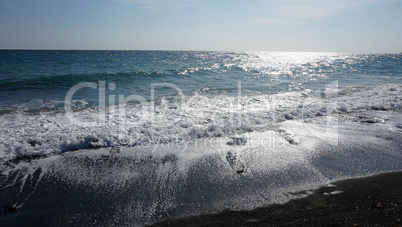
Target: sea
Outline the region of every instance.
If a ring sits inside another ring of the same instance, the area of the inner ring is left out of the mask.
[[[250,210],[307,196],[320,186],[329,185],[336,180],[366,176],[378,173],[402,170],[402,54],[315,53],[303,52],[228,52],[194,51],[95,51],[73,50],[0,50],[0,223],[11,225],[39,224],[44,225],[72,225],[144,226],[175,218],[221,212],[225,210]]]

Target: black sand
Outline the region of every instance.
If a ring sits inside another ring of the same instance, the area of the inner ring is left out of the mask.
[[[282,205],[273,205],[268,207],[256,209],[252,211],[226,211],[216,214],[193,216],[169,220],[154,225],[157,226],[402,226],[402,172],[393,172],[391,173],[385,173],[363,178],[343,180],[333,183],[337,187],[323,187],[315,190],[313,194],[307,197],[291,201]],[[343,191],[342,193],[336,194],[328,194],[335,191]]]

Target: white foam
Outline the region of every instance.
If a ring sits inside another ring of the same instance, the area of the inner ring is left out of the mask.
[[[68,151],[81,149],[120,146],[130,146],[151,144],[176,143],[204,138],[210,138],[235,135],[253,131],[262,132],[269,130],[279,130],[278,123],[288,120],[302,119],[306,123],[312,122],[318,117],[330,115],[335,117],[339,114],[354,113],[371,110],[402,110],[402,86],[398,84],[386,84],[359,88],[353,88],[340,91],[339,96],[334,95],[324,98],[316,97],[314,91],[293,92],[271,95],[256,95],[240,97],[216,96],[208,97],[197,94],[190,96],[186,96],[184,101],[179,97],[162,98],[152,110],[151,103],[135,104],[127,104],[125,108],[125,116],[119,116],[122,106],[112,106],[107,109],[105,125],[98,125],[99,108],[91,108],[72,113],[74,117],[80,120],[95,123],[95,126],[72,123],[63,112],[58,113],[46,112],[36,115],[31,115],[20,112],[0,116],[0,159],[7,160],[19,157],[59,154]],[[304,142],[300,138],[292,136],[288,130],[283,136],[296,144]]]
[[[263,131],[256,131],[218,137],[213,140],[207,138],[195,139],[178,143],[164,143],[142,146],[81,150],[33,160],[28,162],[14,160],[5,165],[0,165],[2,176],[8,178],[3,182],[9,182],[5,187],[16,187],[21,192],[12,199],[20,208],[35,191],[38,184],[46,178],[57,187],[66,187],[75,192],[84,193],[85,197],[94,198],[111,198],[107,204],[96,204],[102,207],[112,208],[116,213],[115,219],[139,224],[150,223],[161,218],[157,215],[178,211],[180,215],[219,211],[223,209],[249,209],[274,203],[281,203],[308,195],[312,192],[293,193],[326,185],[332,180],[368,175],[377,172],[401,169],[400,147],[387,137],[390,124],[400,121],[400,114],[380,113],[388,119],[386,123],[377,123],[376,127],[358,122],[340,122],[339,129],[341,144],[334,146],[326,143],[322,138],[315,136],[302,120],[281,121],[274,128]],[[326,128],[325,117],[319,117],[310,121],[318,130]],[[300,139],[298,144],[292,143],[288,137]],[[126,191],[133,192],[128,198]],[[328,133],[327,139],[335,135]],[[327,195],[334,195],[335,189]]]

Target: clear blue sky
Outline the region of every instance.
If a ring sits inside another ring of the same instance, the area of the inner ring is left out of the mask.
[[[0,0],[0,49],[119,49],[142,50],[178,50],[291,51],[360,52],[400,53],[402,49],[402,0],[41,0],[40,0]]]

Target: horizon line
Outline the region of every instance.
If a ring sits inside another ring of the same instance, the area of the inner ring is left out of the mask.
[[[321,51],[292,51],[284,50],[280,51],[276,50],[196,50],[166,49],[159,49],[161,50],[155,49],[67,49],[59,48],[61,49],[56,49],[48,48],[50,49],[30,48],[0,48],[0,51],[137,51],[160,52],[276,52],[299,53],[325,53],[348,54],[402,54],[402,52],[389,53],[383,52],[355,52]]]

